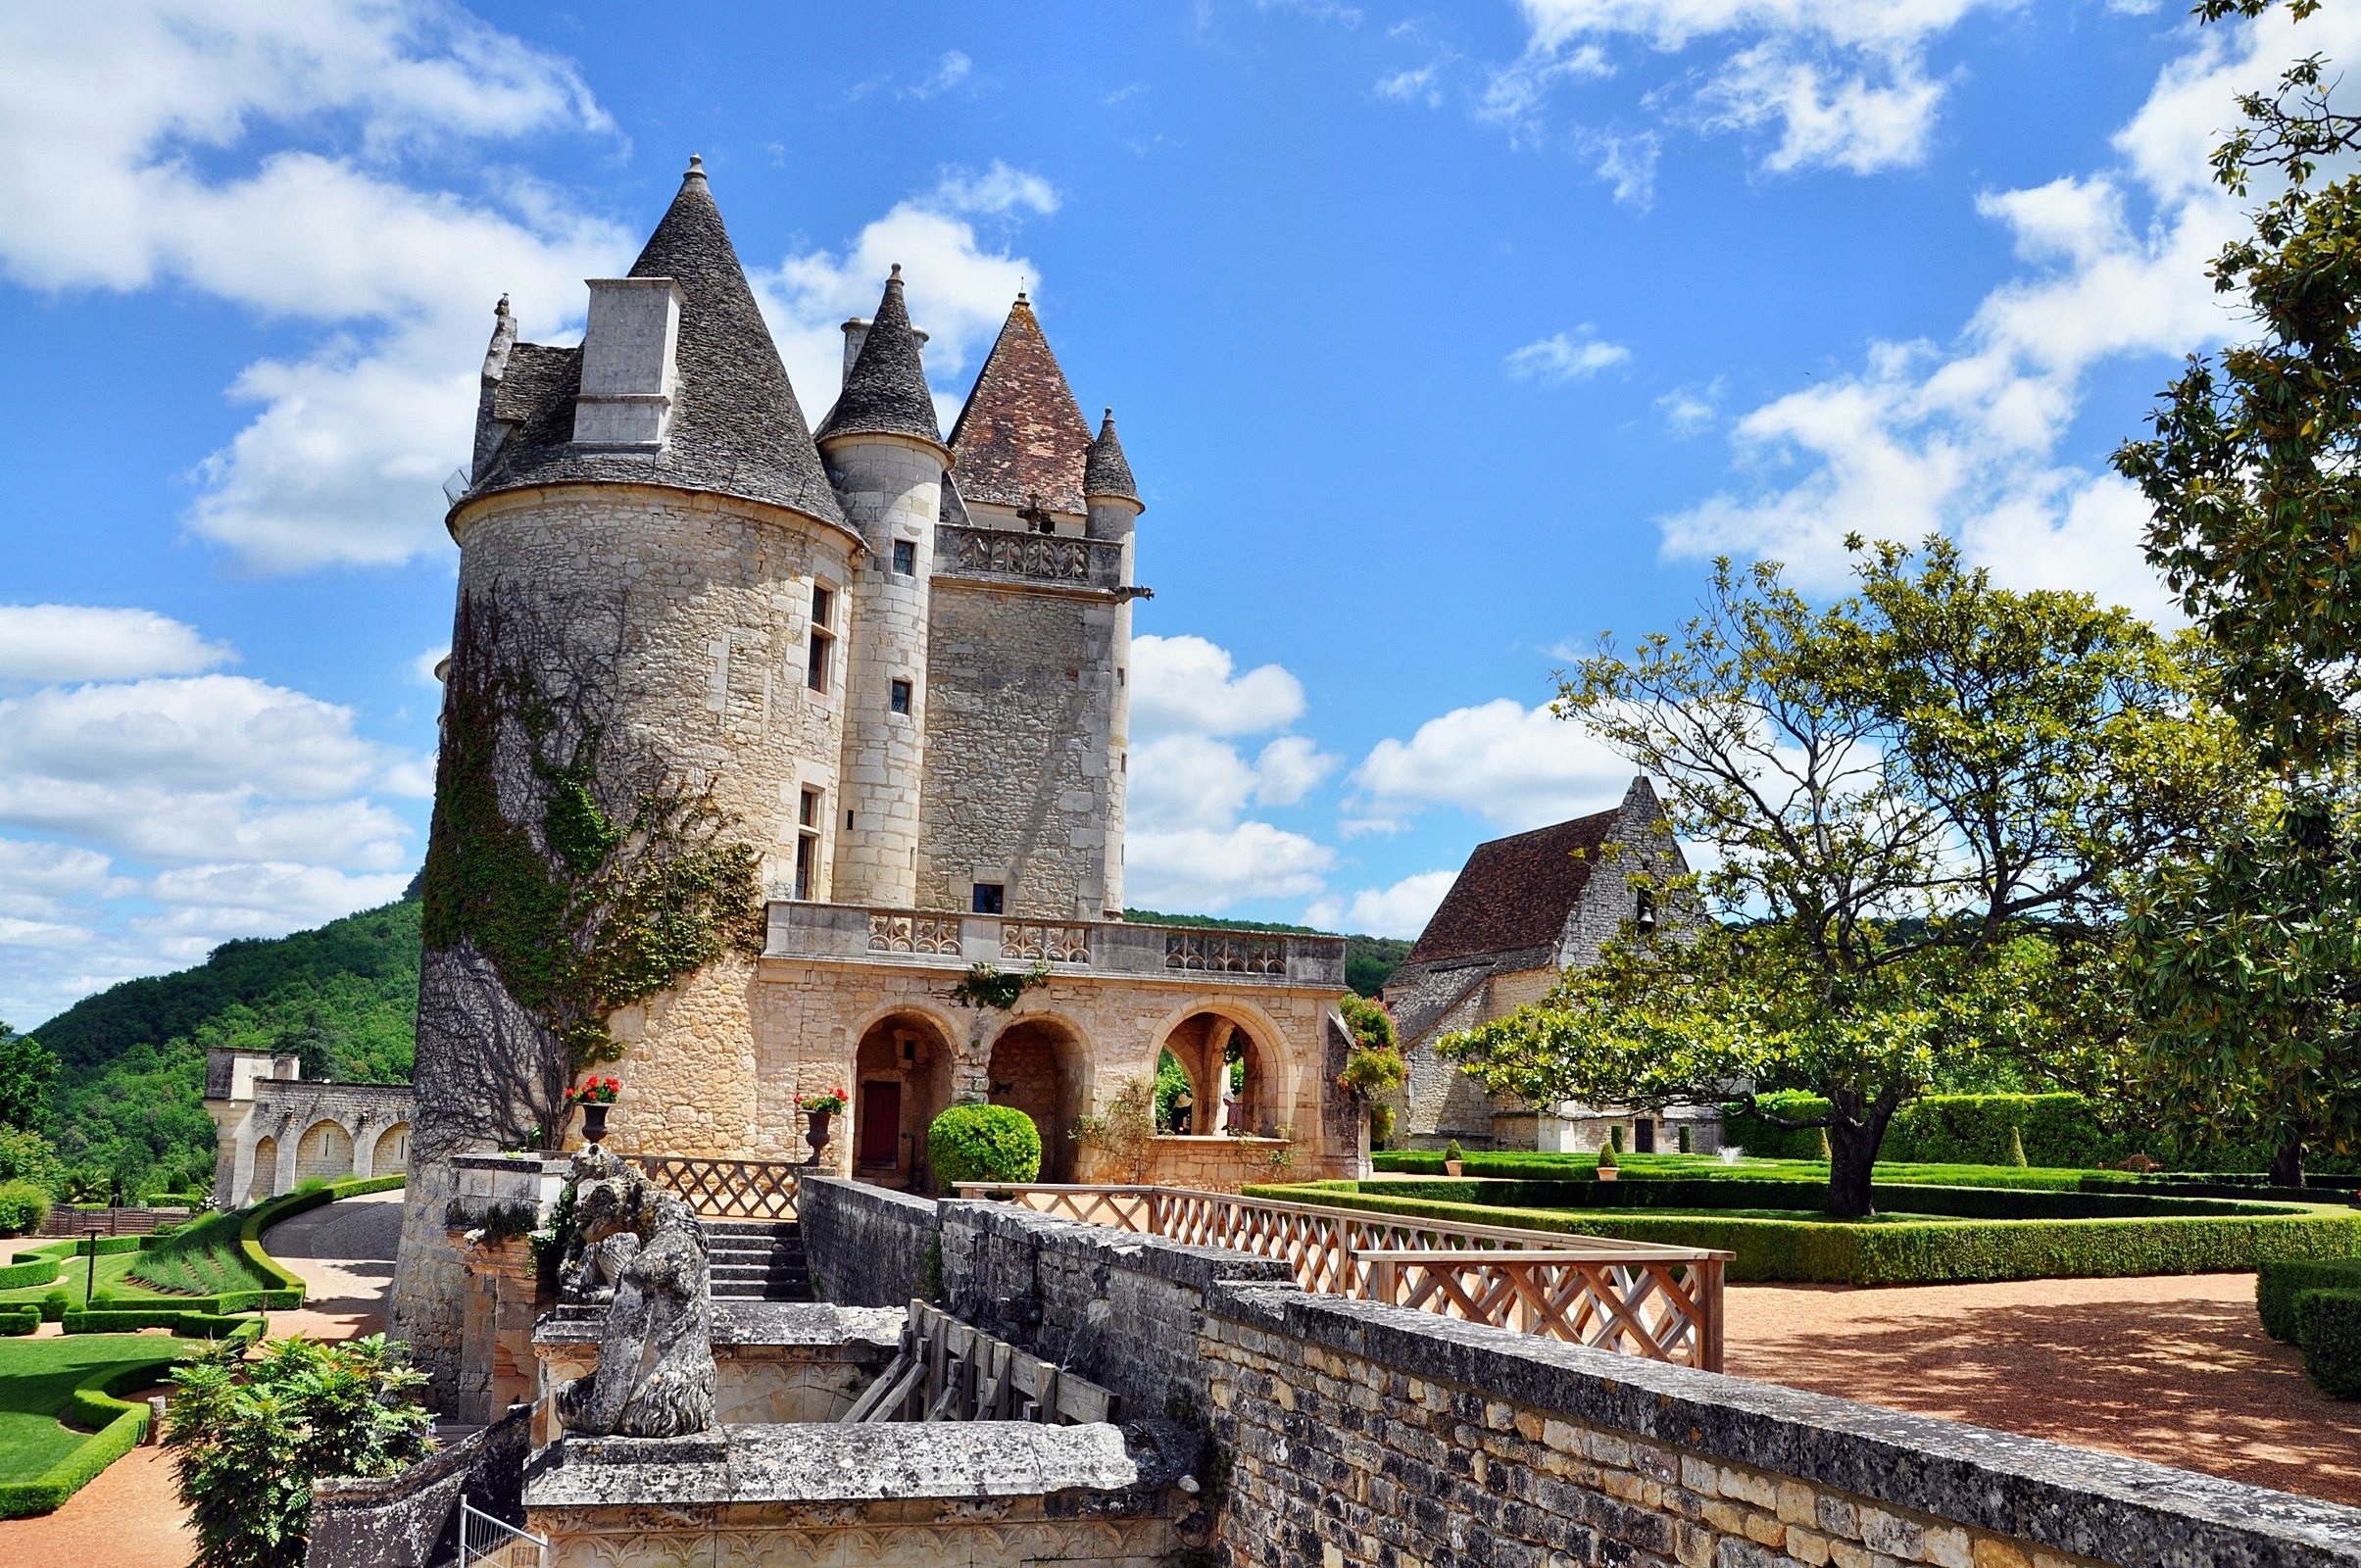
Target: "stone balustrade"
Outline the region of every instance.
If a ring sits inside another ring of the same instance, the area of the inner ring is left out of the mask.
[[[978,961],[1011,968],[1043,963],[1058,973],[1166,977],[1218,984],[1322,986],[1344,989],[1345,944],[1341,937],[1147,925],[1106,920],[1056,920],[782,901],[770,904],[765,957],[837,959],[962,969]]]
[[[1008,529],[943,524],[937,526],[934,559],[936,574],[959,577],[1003,578],[1111,592],[1122,588],[1123,549],[1122,542],[1018,532]]]

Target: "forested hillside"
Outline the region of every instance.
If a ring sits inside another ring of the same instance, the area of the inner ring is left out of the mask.
[[[48,1132],[68,1167],[122,1177],[126,1187],[150,1186],[158,1176],[210,1176],[214,1127],[202,1107],[204,1052],[215,1045],[298,1053],[306,1078],[406,1083],[412,1070],[419,950],[419,904],[412,899],[282,938],[225,943],[202,965],[173,974],[125,982],[85,1000],[31,1032],[60,1061]]]

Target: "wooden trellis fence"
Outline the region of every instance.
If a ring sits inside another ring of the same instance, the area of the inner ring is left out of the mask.
[[[1054,1425],[1111,1421],[1118,1406],[1113,1394],[979,1331],[925,1301],[911,1300],[898,1356],[842,1418],[842,1422],[1009,1420]]]
[[[1173,1188],[970,1183],[960,1186],[961,1196],[1005,1199],[1058,1217],[1284,1260],[1305,1290],[1386,1302],[1719,1372],[1723,1358],[1723,1288],[1727,1251],[1428,1219]]]
[[[633,1155],[625,1158],[652,1181],[685,1200],[700,1217],[782,1221],[796,1219],[797,1173],[804,1167],[785,1161],[759,1161],[668,1155]]]

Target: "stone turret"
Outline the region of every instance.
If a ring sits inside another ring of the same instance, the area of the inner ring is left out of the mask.
[[[1135,526],[1145,509],[1117,435],[1112,410],[1107,408],[1100,432],[1089,449],[1081,485],[1087,509],[1086,533],[1091,539],[1117,542],[1121,547],[1120,581],[1129,586],[1135,579]],[[1132,603],[1127,594],[1116,607],[1109,655],[1115,676],[1109,703],[1106,844],[1106,908],[1118,912],[1122,906],[1128,760],[1128,676],[1132,632]]]
[[[861,333],[838,402],[817,433],[831,483],[868,549],[854,581],[854,616],[846,672],[846,717],[840,795],[831,825],[836,844],[831,895],[836,902],[909,906],[917,902],[920,797],[928,702],[926,675],[934,533],[949,452],[943,443],[897,264],[876,312]]]

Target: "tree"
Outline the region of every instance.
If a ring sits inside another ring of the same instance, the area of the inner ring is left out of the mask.
[[[1830,1212],[1866,1215],[1877,1151],[1894,1111],[1930,1085],[1944,1059],[1995,1045],[2035,1054],[2071,1021],[2048,1001],[2068,949],[2105,939],[2120,874],[2220,811],[2234,743],[2193,693],[2178,648],[2133,616],[2075,593],[2000,591],[1939,538],[1919,552],[1859,544],[1858,592],[1816,611],[1767,563],[1744,572],[1718,562],[1706,602],[1679,639],[1657,633],[1625,658],[1606,644],[1562,683],[1556,710],[1666,784],[1675,830],[1718,854],[1711,869],[1655,891],[1657,905],[1703,903],[1722,922],[1668,922],[1659,936],[1627,927],[1592,971],[1568,976],[1548,1000],[1443,1045],[1490,1088],[1541,1104],[1570,1099],[1656,1104],[1780,1086],[1812,1088],[1830,1102],[1827,1114],[1777,1124],[1827,1127],[1831,1147]]]
[[[427,1379],[403,1363],[400,1348],[379,1335],[338,1345],[294,1338],[271,1342],[249,1363],[242,1343],[226,1340],[173,1370],[168,1445],[177,1449],[178,1490],[199,1537],[194,1568],[300,1568],[308,1544],[312,1481],[321,1477],[380,1477],[398,1473],[430,1450],[430,1416],[410,1397]]]
[[[58,1069],[57,1057],[32,1037],[16,1033],[0,1022],[0,1126],[33,1130],[48,1121],[51,1096]]]

